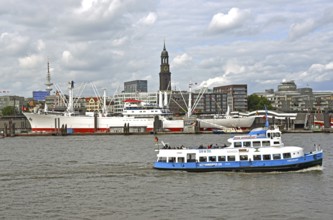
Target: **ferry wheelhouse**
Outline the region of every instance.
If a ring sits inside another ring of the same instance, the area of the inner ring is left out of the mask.
[[[171,147],[161,141],[162,145],[156,144],[162,148],[157,149],[157,160],[152,167],[162,170],[176,170],[193,171],[197,172],[202,171],[231,171],[254,172],[288,171],[304,169],[315,166],[322,166],[323,156],[323,152],[318,145],[312,152],[304,152],[303,147],[293,146],[285,146],[282,141],[280,129],[276,128],[260,128],[252,130],[248,135],[239,135],[229,139],[230,145],[226,146],[209,145],[205,147],[201,146],[191,147]]]

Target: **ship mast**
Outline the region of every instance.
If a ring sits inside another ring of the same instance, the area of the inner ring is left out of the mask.
[[[193,85],[191,81],[189,84],[189,93],[188,104],[188,108],[187,117],[190,118],[192,114],[192,85]]]
[[[106,89],[104,89],[103,92],[103,103],[102,112],[103,116],[106,116],[107,114],[106,99]]]
[[[70,81],[68,84],[69,93],[69,97],[67,109],[67,112],[70,116],[73,112],[74,113],[73,99],[73,95],[74,81]]]

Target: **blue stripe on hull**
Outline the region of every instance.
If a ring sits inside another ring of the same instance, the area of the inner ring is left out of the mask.
[[[322,165],[323,156],[322,152],[317,154],[308,154],[303,157],[279,160],[255,161],[226,162],[201,162],[177,163],[155,162],[154,167],[155,169],[166,170],[180,170],[196,172],[220,171],[249,172],[261,172],[284,171],[288,171],[299,170],[311,167],[318,166]]]

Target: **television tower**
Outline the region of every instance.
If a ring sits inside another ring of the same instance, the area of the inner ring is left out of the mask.
[[[45,85],[47,86],[46,92],[47,90],[49,94],[49,96],[52,89],[51,86],[54,84],[52,83],[51,82],[51,78],[49,65],[49,61],[48,60],[47,67],[48,71],[47,72],[47,76]]]

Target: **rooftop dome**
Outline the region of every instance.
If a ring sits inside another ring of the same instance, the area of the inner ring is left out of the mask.
[[[297,87],[294,81],[292,79],[291,81],[287,81],[283,82],[279,85],[278,86],[278,91],[296,91]]]

